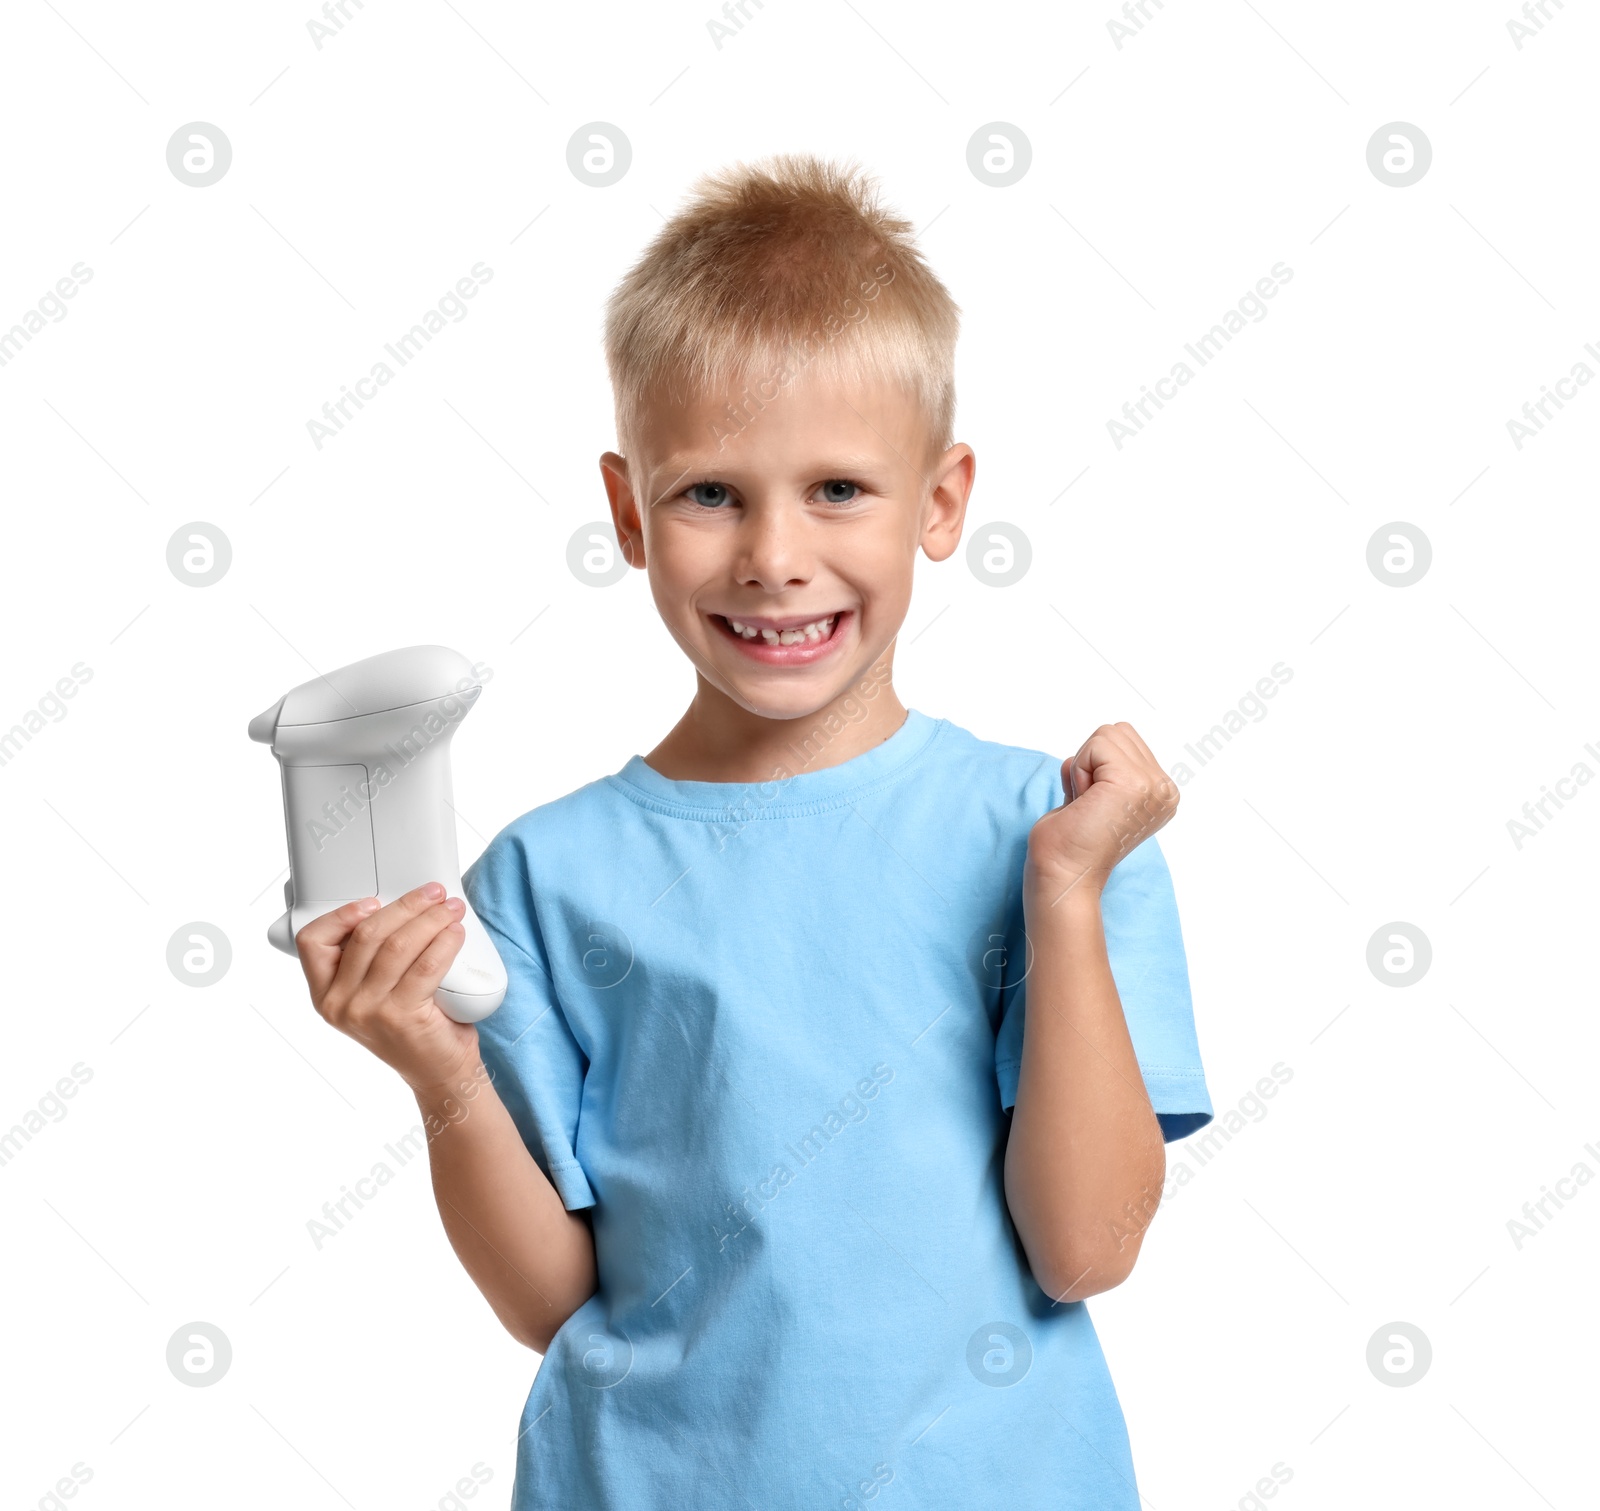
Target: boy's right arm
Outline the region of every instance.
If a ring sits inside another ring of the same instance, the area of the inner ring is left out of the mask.
[[[316,1010],[328,1023],[360,1042],[399,1073],[416,1096],[428,1133],[433,1189],[447,1235],[463,1265],[510,1334],[542,1353],[560,1326],[597,1288],[592,1230],[582,1212],[570,1212],[534,1160],[481,1063],[475,1026],[454,1023],[432,997],[465,937],[460,899],[445,899],[445,888],[432,882],[383,907],[373,897],[348,904],[308,923],[295,938]]]

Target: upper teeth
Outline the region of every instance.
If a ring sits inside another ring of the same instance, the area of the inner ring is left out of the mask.
[[[780,631],[743,623],[729,616],[728,622],[733,631],[745,638],[754,638],[759,634],[766,643],[788,645],[804,640],[813,641],[823,638],[831,633],[836,616],[831,615],[795,628]]]

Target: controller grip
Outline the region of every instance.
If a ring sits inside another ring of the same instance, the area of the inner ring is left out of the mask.
[[[477,1023],[491,1014],[502,1004],[509,984],[505,966],[480,920],[468,905],[461,920],[466,933],[463,944],[434,995],[445,1014],[458,1023]],[[268,943],[291,956],[297,955],[294,939],[299,930],[314,919],[355,899],[337,899],[293,905],[268,927]],[[386,903],[394,899],[379,892],[380,903]]]

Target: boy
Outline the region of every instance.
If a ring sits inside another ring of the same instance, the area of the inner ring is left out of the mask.
[[[619,542],[698,676],[689,710],[649,755],[515,821],[496,837],[463,881],[511,976],[505,1005],[474,1029],[445,1019],[431,995],[459,945],[461,903],[434,884],[389,904],[353,903],[305,927],[298,947],[318,1010],[401,1072],[428,1120],[434,1191],[454,1250],[510,1333],[544,1355],[522,1418],[513,1507],[573,1511],[858,1507],[1138,1510],[1125,1423],[1083,1300],[1127,1278],[1164,1182],[1164,1143],[1210,1120],[1172,888],[1153,834],[1176,808],[1176,790],[1130,725],[1101,726],[1069,762],[991,742],[899,704],[889,674],[919,549],[938,562],[956,551],[976,463],[951,436],[956,305],[857,173],[801,157],[707,178],[612,296],[606,335],[621,450],[600,459]]]

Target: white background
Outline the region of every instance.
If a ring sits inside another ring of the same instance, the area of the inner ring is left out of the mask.
[[[977,7],[957,17],[900,0],[772,0],[718,49],[708,0],[538,10],[494,0],[371,0],[318,49],[303,6],[18,1],[5,13],[0,331],[83,261],[94,276],[0,371],[5,558],[0,730],[82,663],[93,677],[0,771],[8,988],[0,1132],[81,1062],[93,1077],[1,1170],[0,1500],[32,1508],[79,1463],[82,1507],[435,1507],[477,1463],[493,1474],[475,1506],[508,1504],[518,1413],[537,1360],[502,1333],[446,1245],[419,1159],[318,1251],[305,1225],[416,1121],[399,1079],[315,1017],[294,964],[266,946],[285,861],[276,767],[246,722],[313,673],[411,642],[450,644],[494,673],[454,752],[463,864],[507,821],[652,747],[688,701],[691,673],[656,618],[641,574],[596,590],[567,569],[568,538],[605,514],[596,457],[615,442],[598,334],[604,297],[699,171],[777,149],[853,156],[878,174],[964,310],[958,431],[980,457],[970,526],[1009,522],[1032,541],[1033,567],[1015,587],[985,587],[959,556],[921,572],[896,667],[902,699],[990,738],[1068,754],[1098,722],[1129,718],[1170,765],[1279,661],[1293,680],[1191,783],[1164,843],[1177,882],[1209,1086],[1220,1113],[1283,1061],[1293,1080],[1161,1213],[1131,1281],[1093,1303],[1153,1509],[1236,1507],[1275,1462],[1293,1469],[1274,1506],[1577,1507],[1593,1503],[1596,1182],[1517,1249],[1506,1222],[1581,1159],[1597,1173],[1591,863],[1600,790],[1590,785],[1518,849],[1506,823],[1596,746],[1593,387],[1518,450],[1505,424],[1600,342],[1593,275],[1596,12],[1571,4],[1517,49],[1502,5],[1170,1],[1118,49],[1106,5]],[[1212,365],[1119,451],[1105,424],[1279,261],[1294,277]],[[414,363],[319,451],[305,425],[480,260],[494,278]],[[235,1357],[218,1385],[189,1389],[165,1365],[168,1337],[195,1319],[222,1329]],[[633,145],[629,173],[601,190],[568,171],[566,142],[588,121],[613,122]],[[1021,128],[1034,156],[1018,184],[995,189],[967,168],[968,138],[993,120]],[[205,989],[174,979],[166,942],[192,920],[227,934],[233,967]],[[1397,990],[1367,968],[1368,938],[1395,920],[1432,941],[1429,974]],[[1368,1338],[1398,1319],[1431,1340],[1429,1373],[1397,1389],[1368,1370]],[[167,140],[195,120],[227,134],[232,168],[206,189],[168,171]],[[1430,138],[1430,172],[1400,189],[1368,170],[1368,138],[1398,120]],[[167,568],[168,538],[198,520],[232,542],[229,573],[196,589]],[[1431,570],[1398,589],[1368,569],[1368,538],[1394,520],[1428,536]]]

